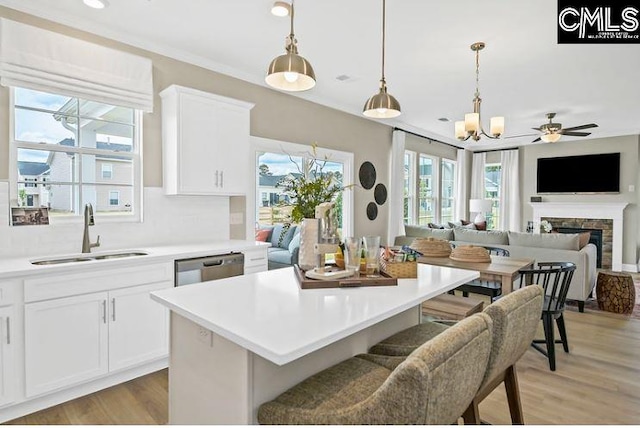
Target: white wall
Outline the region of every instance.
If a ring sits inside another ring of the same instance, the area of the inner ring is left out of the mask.
[[[209,197],[165,196],[161,187],[146,187],[143,192],[144,206],[144,222],[114,222],[96,217],[95,226],[90,227],[90,236],[93,243],[96,239],[97,235],[101,235],[101,246],[93,251],[142,248],[153,245],[197,243],[203,243],[214,240],[229,239],[229,197]],[[77,253],[81,251],[83,232],[83,224],[80,219],[72,223],[56,221],[56,217],[50,217],[51,225],[31,226],[10,226],[10,215],[8,191],[9,187],[7,181],[0,181],[0,257],[31,257]]]

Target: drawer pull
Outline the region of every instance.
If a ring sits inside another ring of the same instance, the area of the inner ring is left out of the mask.
[[[256,261],[265,260],[265,257],[262,257],[258,258],[251,258],[250,261]]]
[[[10,317],[8,317],[6,318],[7,334],[7,344],[10,345],[11,343],[11,342]]]
[[[107,322],[106,305],[106,299],[102,301],[103,313],[103,323],[106,324]]]
[[[112,298],[112,321],[116,322],[116,302],[115,298]]]

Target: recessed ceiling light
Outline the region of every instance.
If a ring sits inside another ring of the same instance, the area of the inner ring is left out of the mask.
[[[104,9],[107,5],[108,7],[108,2],[105,0],[83,0],[84,4],[92,8],[99,9]]]
[[[444,122],[448,122],[450,121],[449,119],[445,117],[440,117],[442,118],[438,118],[438,121]]]
[[[271,12],[272,14],[276,16],[283,17],[288,16],[290,13],[291,5],[285,1],[275,1],[272,7]]]
[[[341,74],[343,75],[340,75],[336,76],[336,80],[341,81],[346,81],[351,79],[351,77],[347,75]]]

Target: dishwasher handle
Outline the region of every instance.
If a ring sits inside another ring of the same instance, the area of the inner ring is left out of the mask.
[[[223,259],[216,259],[218,260],[204,261],[202,264],[202,266],[206,267],[210,267],[219,266],[223,265],[225,260]]]

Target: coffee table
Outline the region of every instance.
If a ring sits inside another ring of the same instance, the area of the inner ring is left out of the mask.
[[[518,270],[526,268],[531,268],[536,260],[525,258],[516,258],[491,255],[491,262],[466,262],[453,260],[448,257],[420,257],[416,260],[421,263],[439,266],[443,266],[478,271],[480,272],[480,279],[493,280],[500,279],[502,286],[502,293],[506,294],[513,291],[513,283],[519,276]]]

